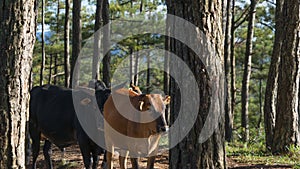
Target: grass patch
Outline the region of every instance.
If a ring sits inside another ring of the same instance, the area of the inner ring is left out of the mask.
[[[293,167],[294,168],[300,169],[300,148],[298,147],[290,147],[290,151],[288,154],[282,155],[273,155],[269,152],[266,151],[265,146],[264,144],[260,142],[256,143],[252,143],[246,144],[239,142],[235,142],[233,143],[226,143],[226,147],[227,157],[229,157],[238,163],[256,165],[260,164],[269,165],[289,165]]]

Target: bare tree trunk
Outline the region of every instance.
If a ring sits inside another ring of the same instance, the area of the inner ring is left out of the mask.
[[[236,85],[235,81],[236,76],[235,69],[235,57],[234,53],[235,43],[235,8],[235,0],[232,0],[231,13],[231,39],[230,44],[231,48],[230,55],[230,61],[231,75],[230,73],[231,78],[230,82],[231,82],[230,88],[231,100],[231,110],[232,120],[233,122],[234,116],[235,105],[236,97]]]
[[[134,70],[133,72],[134,68],[133,70],[134,64],[134,56],[132,47],[130,45],[129,50],[130,55],[129,58],[130,56],[129,74],[130,78],[129,76],[131,82],[133,83],[134,81]]]
[[[282,44],[280,54],[280,59],[278,81],[278,91],[277,95],[276,114],[275,127],[272,148],[272,153],[281,153],[288,152],[290,146],[300,146],[299,123],[299,110],[298,112],[299,96],[298,94],[299,90],[300,56],[299,52],[300,44],[299,38],[300,32],[300,2],[297,0],[280,0],[276,3],[282,4],[282,12],[278,20],[284,20],[284,24],[280,25],[282,29],[282,34],[278,42]]]
[[[64,33],[64,63],[65,81],[65,87],[69,87],[70,85],[70,52],[69,54],[70,48],[70,38],[69,40],[70,34],[70,28],[69,24],[70,20],[70,13],[69,15],[70,9],[70,0],[65,0],[65,23],[64,28],[65,26]]]
[[[51,54],[49,55],[50,59],[49,70],[48,83],[49,84],[51,84],[52,76],[52,64],[53,58],[53,54]]]
[[[278,73],[281,51],[281,49],[282,43],[280,42],[282,38],[281,39],[283,29],[282,25],[283,25],[285,21],[283,21],[281,16],[282,11],[283,1],[277,1],[276,4],[276,16],[275,37],[272,56],[268,76],[266,87],[265,97],[264,112],[264,122],[265,132],[266,146],[267,150],[271,150],[272,145],[273,143],[274,131],[275,127],[276,107],[277,92],[278,84]]]
[[[41,13],[42,17],[41,15],[42,19],[42,31],[41,35],[42,45],[42,57],[41,62],[40,77],[40,86],[44,85],[43,84],[43,75],[45,68],[45,37],[44,33],[45,29],[45,0],[42,0],[42,15]]]
[[[168,36],[170,31],[169,29],[170,27],[167,22],[167,24],[166,29],[167,27],[166,34],[167,36],[165,38],[165,50],[166,50],[164,58],[164,88],[164,92],[166,95],[170,95],[169,88],[170,90],[170,77],[169,73],[170,63],[170,56],[168,52],[171,47],[170,48],[170,43],[171,41],[169,36]],[[167,106],[165,116],[168,124],[170,124],[170,108],[171,107]]]
[[[202,60],[189,48],[186,45],[175,39],[169,37],[170,41],[169,50],[183,60],[194,74],[199,88],[200,101],[195,123],[187,135],[180,143],[170,150],[170,163],[169,168],[174,169],[185,169],[222,168],[226,168],[225,155],[225,148],[224,144],[225,140],[224,121],[224,116],[223,112],[218,123],[218,127],[216,127],[213,134],[203,143],[198,140],[203,126],[208,115],[210,104],[215,101],[211,99],[211,89],[209,77],[207,70]],[[198,28],[193,37],[189,37],[184,31],[177,31],[182,29],[178,28],[174,22],[174,25],[170,25],[170,32],[176,31],[176,35],[187,39],[188,40],[198,38],[199,42],[202,35],[206,37],[206,40],[213,44],[216,51],[214,57],[218,57],[218,59],[223,60],[224,36],[222,30],[222,1],[218,0],[211,1],[195,0],[177,1],[167,0],[168,14],[176,15],[194,24]],[[171,80],[170,84],[171,104],[171,123],[174,123],[178,116],[181,104],[181,92],[187,92],[190,94],[195,91],[192,90],[182,91],[174,80]],[[186,72],[182,72],[181,69],[182,65],[172,63],[170,66],[170,71],[177,70],[178,76],[182,77],[186,76]],[[220,86],[220,90],[224,91],[224,86]],[[206,62],[213,64],[211,59]],[[185,124],[182,123],[180,127],[184,128]],[[169,135],[171,139],[176,136]],[[184,110],[188,112],[192,110]],[[224,65],[219,65],[223,68]]]
[[[242,118],[241,123],[242,121],[243,135],[243,140],[244,142],[248,142],[249,138],[248,109],[249,101],[249,87],[251,72],[251,67],[252,51],[253,45],[252,41],[254,32],[256,8],[257,0],[251,0],[249,15],[248,24],[248,28],[246,45],[246,49],[244,65],[244,70],[242,86]]]
[[[99,79],[100,77],[100,55],[101,37],[101,32],[100,30],[102,17],[101,13],[103,9],[102,1],[104,0],[97,0],[96,7],[95,21],[94,32],[95,32],[94,37],[94,46],[93,61],[92,66],[93,64],[92,71],[92,79]]]
[[[77,86],[79,83],[79,73],[80,61],[77,61],[77,59],[80,53],[81,49],[82,38],[81,31],[81,13],[80,15],[81,7],[81,0],[73,0],[73,6],[72,30],[72,55],[71,74],[71,80],[72,84],[69,85]],[[75,64],[77,64],[77,70],[75,70]]]
[[[147,75],[146,84],[147,88],[146,93],[147,93],[151,92],[149,91],[150,83],[150,72],[151,74],[150,65],[151,60],[150,57],[150,52],[148,52],[147,55]]]
[[[262,80],[260,77],[259,82],[259,117],[257,125],[258,136],[262,135],[261,134],[261,128],[260,130],[262,120],[263,110],[262,95],[263,91],[262,86]],[[262,66],[261,69],[262,71]]]
[[[138,50],[135,54],[135,58],[134,73],[134,85],[138,86],[138,77],[139,63],[139,52]],[[137,44],[138,46],[138,41]]]
[[[30,74],[32,63],[32,56],[36,33],[36,23],[37,5],[35,0],[20,0],[18,1],[0,1],[0,49],[0,120],[0,168],[4,169],[9,168],[14,168],[25,169],[25,126],[28,119],[29,96],[30,84]]]
[[[105,51],[103,61],[103,82],[109,87],[111,86],[110,65],[111,56],[110,53],[110,27],[109,18],[110,20],[109,13],[109,4],[108,0],[103,0],[102,14],[103,22],[103,23],[106,27],[104,28],[103,35],[103,51]]]
[[[227,141],[231,141],[232,139],[233,119],[232,108],[231,99],[231,95],[230,71],[230,64],[231,40],[231,15],[231,1],[233,0],[227,0],[226,13],[226,23],[225,32],[224,51],[224,55],[225,71],[226,85],[225,94],[226,98],[225,105],[225,138]]]
[[[58,63],[57,65],[58,58],[58,54],[55,54],[54,57],[54,71],[53,84],[56,85],[57,84],[57,80],[58,68]]]

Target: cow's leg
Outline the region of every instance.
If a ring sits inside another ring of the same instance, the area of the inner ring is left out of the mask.
[[[102,168],[106,169],[107,167],[107,156],[106,155],[107,151],[105,150],[103,154],[103,161],[101,165]]]
[[[147,169],[154,169],[154,165],[156,156],[150,156],[152,157],[148,157],[147,164]]]
[[[84,165],[86,169],[90,169],[91,165],[91,152],[88,144],[86,143],[88,142],[82,142],[82,139],[80,142],[80,138],[78,141],[80,149],[82,154]]]
[[[113,159],[114,145],[113,147],[112,145],[111,150],[107,150],[106,153],[107,167],[107,169],[113,169],[113,161],[112,157]]]
[[[36,169],[36,164],[37,158],[39,154],[40,146],[40,140],[41,134],[36,128],[31,126],[30,129],[30,136],[32,140],[32,155],[33,159],[32,164],[32,169]]]
[[[138,162],[138,158],[129,158],[131,159],[132,169],[139,169]]]
[[[44,146],[43,148],[43,152],[44,156],[47,166],[48,169],[52,169],[53,168],[52,165],[51,156],[50,158],[51,150],[51,142],[49,140],[45,140]]]
[[[130,151],[124,151],[126,150],[122,151],[121,149],[119,158],[120,168],[123,169],[127,169],[127,159],[129,152]]]
[[[99,155],[101,150],[96,146],[98,145],[95,145],[92,150],[92,154],[93,162],[92,169],[97,169],[98,164],[99,160]]]
[[[60,148],[61,152],[61,161],[64,166],[66,162],[65,157],[65,148]]]

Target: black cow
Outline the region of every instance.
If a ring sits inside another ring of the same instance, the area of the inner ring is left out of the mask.
[[[98,155],[103,152],[103,149],[93,142],[85,132],[80,124],[75,111],[75,106],[81,106],[80,111],[87,114],[95,121],[95,128],[99,127],[92,115],[87,113],[93,113],[97,104],[101,111],[103,110],[103,106],[111,91],[110,89],[95,89],[96,103],[93,102],[93,96],[81,90],[76,90],[50,85],[34,87],[31,91],[30,107],[29,130],[32,141],[32,149],[33,163],[32,168],[36,169],[36,161],[39,153],[41,134],[47,139],[44,144],[43,151],[48,168],[52,168],[52,165],[49,153],[52,142],[62,150],[66,147],[78,142],[83,158],[85,168],[91,168],[91,155],[93,158],[93,169],[97,169]],[[72,93],[76,95],[76,101],[73,101]],[[100,132],[103,138],[103,133]]]

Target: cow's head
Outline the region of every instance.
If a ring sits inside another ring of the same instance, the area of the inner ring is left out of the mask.
[[[136,86],[132,83],[130,83],[130,90],[131,90],[137,93],[138,94],[142,94],[142,92],[138,86]]]
[[[107,89],[97,89],[95,92],[97,103],[99,108],[101,112],[102,114],[103,112],[103,108],[106,101],[110,95],[111,93],[111,89],[105,88]]]
[[[165,112],[166,104],[167,106],[170,102],[170,96],[167,96],[163,97],[159,94],[143,94],[138,97],[140,97],[139,106],[139,110],[143,112],[147,111],[151,111],[150,112],[154,118],[156,118],[155,122],[157,133],[164,132],[168,130],[168,125],[165,118]]]

